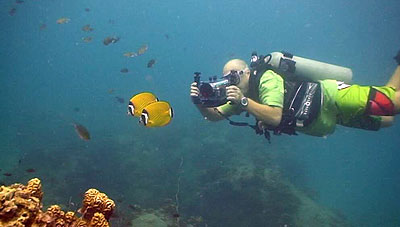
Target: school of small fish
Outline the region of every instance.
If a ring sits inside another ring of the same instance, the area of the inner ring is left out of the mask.
[[[143,92],[136,94],[129,100],[128,109],[128,114],[139,119],[139,123],[149,128],[166,126],[170,123],[173,117],[173,110],[168,101],[160,101],[155,95],[150,92]],[[88,129],[81,124],[75,122],[72,124],[77,135],[82,141],[89,141],[92,139]],[[148,44],[143,44],[135,51],[130,51],[123,53],[123,56],[127,58],[134,58],[145,54],[148,50]],[[106,46],[120,42],[120,37],[113,35],[114,36],[109,36],[103,39],[102,43]],[[67,17],[61,17],[56,20],[56,24],[61,25],[68,24],[71,22],[71,18]],[[82,32],[90,33],[95,30],[89,23],[81,27]],[[11,16],[16,16],[18,7],[9,8],[8,14]],[[84,36],[81,40],[85,43],[89,43],[93,41],[93,36]],[[151,58],[147,63],[147,68],[153,68],[157,60]],[[40,31],[44,31],[48,29],[48,27],[46,23],[41,22],[38,27]],[[125,103],[125,98],[118,96],[114,96],[116,102],[121,103]],[[37,171],[33,168],[27,168],[24,172],[31,174]],[[123,67],[119,72],[125,74],[129,72],[128,67]],[[80,111],[80,108],[75,106],[72,110],[78,115]],[[8,177],[14,176],[9,172],[3,172],[2,175]],[[106,91],[110,94],[112,94],[116,91],[112,87]],[[149,74],[144,77],[149,82],[152,78]],[[14,0],[19,5],[25,2],[22,0]],[[109,18],[108,23],[114,25],[115,21]],[[86,13],[91,12],[90,8],[83,8]],[[169,34],[164,34],[165,39],[169,39]],[[22,158],[20,159],[18,163],[20,166]]]

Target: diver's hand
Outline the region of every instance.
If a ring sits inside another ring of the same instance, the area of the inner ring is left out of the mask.
[[[190,95],[193,103],[199,106],[200,103],[201,105],[201,102],[199,96],[200,92],[196,82],[193,82],[191,85]]]
[[[235,104],[239,104],[242,97],[244,97],[243,93],[241,91],[237,86],[232,85],[227,87],[226,86],[226,90],[227,100],[230,101]]]
[[[194,81],[191,85],[190,96],[193,97],[198,97],[200,92],[198,86],[197,88],[197,83],[195,82]]]
[[[400,49],[397,54],[394,58],[398,64],[399,66],[400,64]]]

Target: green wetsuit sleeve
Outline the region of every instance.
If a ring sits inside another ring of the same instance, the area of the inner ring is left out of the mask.
[[[261,103],[264,104],[271,106],[279,107],[283,108],[284,96],[284,83],[282,77],[273,71],[272,70],[268,70],[261,76],[260,80],[259,89],[259,98]]]

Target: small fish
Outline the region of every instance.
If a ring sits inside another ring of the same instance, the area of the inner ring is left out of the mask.
[[[21,164],[22,160],[23,159],[19,159],[18,162],[18,164]]]
[[[22,0],[17,0],[15,1],[17,4],[21,4],[25,2]]]
[[[168,102],[164,101],[157,101],[159,102],[154,102],[148,105],[143,108],[139,122],[140,123],[147,127],[161,127],[166,125],[169,124],[173,117],[173,110]]]
[[[153,66],[156,62],[156,60],[155,59],[151,59],[147,64],[148,69],[149,68],[153,67]]]
[[[143,92],[133,96],[130,100],[129,104],[128,105],[128,115],[139,117],[142,113],[142,111],[144,108],[145,107],[151,103],[159,101],[158,100],[158,98],[153,94],[149,92]]]
[[[123,54],[123,56],[131,58],[131,57],[135,57],[138,56],[137,53],[133,52],[127,52]]]
[[[73,125],[75,129],[75,130],[78,135],[82,140],[89,141],[90,139],[90,135],[88,130],[82,125],[77,123],[73,123]]]
[[[118,42],[120,38],[115,36],[109,36],[111,37],[107,37],[103,40],[103,44],[107,46],[108,45],[112,43],[114,43]]]
[[[41,24],[39,28],[41,31],[46,29],[47,27],[47,25],[45,24]]]
[[[79,112],[80,110],[80,108],[79,107],[75,107],[73,110],[76,112]]]
[[[168,34],[164,34],[165,38],[168,39],[169,39],[169,35]]]
[[[171,216],[175,218],[181,217],[180,216],[180,214],[176,213],[175,213]]]
[[[124,98],[122,98],[117,96],[115,97],[117,101],[117,102],[121,103],[125,103],[125,102]]]
[[[114,89],[109,89],[108,92],[110,94],[112,94],[114,91]]]
[[[128,73],[129,71],[127,68],[123,68],[119,71],[122,73]]]
[[[83,30],[81,31],[90,32],[94,30],[91,26],[90,28],[90,24],[88,24],[86,25],[81,28]]]
[[[4,173],[3,175],[8,177],[13,175],[10,173]]]
[[[29,173],[34,173],[35,171],[35,169],[31,168],[24,170]]]
[[[1,172],[3,170],[1,169],[0,169]]]
[[[148,49],[148,45],[146,44],[144,45],[139,49],[137,53],[139,55],[137,56],[144,54]]]
[[[9,15],[11,16],[15,15],[16,11],[16,8],[13,8],[9,10]]]
[[[61,17],[63,18],[59,18],[56,22],[58,24],[65,24],[70,22],[70,19],[65,17]]]
[[[136,57],[144,54],[148,49],[148,45],[143,45],[142,48],[141,46],[137,52],[125,52],[123,55],[123,56],[128,57]]]
[[[90,8],[85,8],[86,13],[87,12],[90,12]]]
[[[86,43],[88,43],[92,41],[93,39],[93,38],[89,36],[90,37],[83,37],[82,40]]]

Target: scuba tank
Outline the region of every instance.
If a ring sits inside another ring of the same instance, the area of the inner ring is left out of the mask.
[[[289,53],[285,52],[273,52],[259,59],[257,55],[253,53],[252,62],[254,62],[254,57],[258,58],[257,60],[262,60],[273,69],[291,79],[301,81],[316,81],[320,80],[331,79],[345,82],[346,83],[350,83],[352,79],[353,74],[351,69],[344,67],[326,63],[318,61],[295,56]]]

